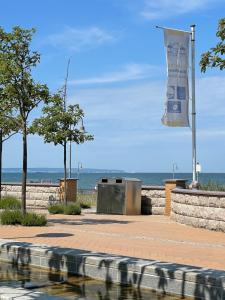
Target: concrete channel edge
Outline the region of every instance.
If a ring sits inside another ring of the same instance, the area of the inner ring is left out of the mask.
[[[196,299],[219,300],[225,299],[225,271],[197,267],[153,260],[145,260],[136,258],[89,251],[79,249],[65,248],[21,242],[12,240],[0,239],[0,261],[10,262],[10,263],[26,265],[43,268],[50,270],[77,275],[87,276],[95,279],[99,279],[104,281],[131,285],[138,288],[147,288],[162,292],[183,296],[188,296]]]

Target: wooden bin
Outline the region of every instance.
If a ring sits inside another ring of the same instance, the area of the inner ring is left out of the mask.
[[[77,185],[78,179],[74,178],[69,178],[66,180],[67,188],[67,192],[66,190],[67,196],[67,202],[75,202],[77,199]],[[64,179],[60,179],[60,199],[63,203],[64,201]]]

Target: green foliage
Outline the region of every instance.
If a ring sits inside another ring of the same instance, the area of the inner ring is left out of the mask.
[[[14,115],[16,114],[11,110],[12,111],[5,109],[1,109],[0,114],[0,125],[2,137],[2,142],[6,141],[7,140],[13,135],[19,132],[21,128],[21,121],[20,117]]]
[[[54,214],[58,214],[75,215],[80,215],[81,213],[81,208],[79,203],[68,203],[67,205],[63,204],[58,204],[49,206],[48,209],[49,213]]]
[[[54,143],[54,145],[62,145],[64,149],[64,179],[66,183],[66,164],[67,142],[74,142],[78,144],[83,143],[89,140],[93,140],[93,136],[86,133],[82,125],[81,129],[78,128],[78,124],[81,120],[83,122],[84,113],[80,108],[78,104],[74,105],[69,105],[66,109],[65,104],[65,99],[60,92],[51,97],[50,101],[42,108],[43,116],[35,120],[34,121],[31,130],[32,133],[36,133],[44,138],[44,143]],[[64,194],[64,198],[66,201],[66,185],[65,183]]]
[[[64,214],[69,215],[80,215],[81,213],[81,208],[79,204],[74,203],[70,203],[64,206]]]
[[[86,200],[81,200],[80,202],[79,200],[80,207],[84,209],[91,208],[91,206],[92,206],[90,201]]]
[[[7,209],[2,212],[0,216],[2,225],[14,225],[33,226],[44,226],[47,224],[47,220],[45,216],[43,215],[39,215],[35,213],[26,213],[24,216],[20,210],[9,210]]]
[[[47,220],[45,216],[43,215],[39,215],[35,213],[27,213],[22,217],[21,224],[21,225],[26,226],[45,226],[47,224]]]
[[[42,100],[47,102],[49,95],[47,86],[39,83],[35,83],[32,76],[32,68],[36,66],[40,61],[40,54],[35,51],[31,51],[30,47],[35,29],[26,30],[17,26],[12,29],[12,32],[7,32],[2,28],[0,28],[0,77],[1,89],[0,98],[1,102],[5,103],[5,107],[13,107],[17,109],[21,118],[22,125],[26,125],[25,122],[27,120],[30,113]]]
[[[210,180],[211,181],[209,181],[206,183],[200,183],[199,188],[200,190],[215,191],[225,191],[225,185],[222,185]]]
[[[4,225],[12,225],[21,224],[22,218],[22,212],[19,210],[7,210],[9,209],[2,211],[0,216],[1,220],[1,224]]]
[[[20,209],[21,207],[21,201],[16,198],[11,196],[9,196],[2,198],[0,201],[0,209]]]
[[[56,204],[54,205],[50,205],[48,208],[49,213],[52,214],[63,214],[64,212],[64,205],[62,204]]]
[[[208,67],[218,67],[222,71],[225,67],[225,56],[224,58],[225,52],[225,42],[224,44],[225,38],[225,18],[223,18],[219,20],[218,29],[216,34],[217,36],[220,40],[215,47],[213,47],[208,51],[202,54],[201,57],[200,64],[202,73],[203,72],[205,72]]]
[[[23,135],[23,165],[22,198],[23,203],[22,208],[26,208],[26,189],[27,167],[27,136],[29,132],[29,117],[31,112],[42,102],[48,102],[49,98],[49,91],[46,85],[35,82],[32,71],[40,61],[40,54],[31,50],[31,45],[33,34],[35,33],[35,29],[24,29],[17,26],[12,28],[12,32],[7,32],[2,28],[0,28],[0,98],[1,106],[5,109],[11,108],[16,115],[18,114],[18,125]]]
[[[69,105],[65,111],[63,96],[59,92],[51,97],[50,101],[43,107],[43,116],[35,120],[34,121],[31,130],[32,133],[37,133],[43,137],[46,143],[50,143],[52,142],[56,145],[60,144],[61,145],[69,141],[79,144],[85,141],[94,139],[92,138],[94,137],[77,128],[78,124],[82,119],[84,115],[78,104],[74,105]]]

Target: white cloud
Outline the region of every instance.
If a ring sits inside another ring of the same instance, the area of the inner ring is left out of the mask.
[[[108,140],[120,143],[121,146],[134,145],[143,145],[148,141],[160,140],[167,141],[176,137],[180,140],[185,141],[189,136],[191,139],[191,131],[187,128],[172,128],[166,127],[161,124],[161,118],[164,110],[165,88],[165,81],[152,81],[148,80],[147,82],[129,85],[122,87],[75,89],[69,102],[78,102],[85,111],[85,121],[87,130],[94,131],[96,138],[96,142],[100,139],[109,143]],[[202,140],[207,140],[207,138],[219,139],[225,135],[225,127],[224,123],[225,113],[225,77],[204,77],[206,78],[197,79],[196,84],[197,94],[196,92],[197,114],[197,136]]]
[[[94,142],[79,146],[81,161],[87,160],[86,164],[111,168],[153,171],[159,172],[172,169],[172,162],[176,161],[181,171],[191,170],[191,128],[166,127],[161,124],[161,119],[164,109],[164,105],[166,84],[165,80],[161,81],[154,81],[150,79],[143,82],[130,82],[122,86],[111,86],[82,88],[76,87],[70,87],[71,96],[67,101],[73,103],[79,103],[85,113],[84,124],[87,131],[95,135]],[[217,77],[203,77],[196,80],[197,126],[197,155],[198,159],[204,167],[204,171],[224,171],[221,162],[223,158],[223,150],[225,146],[225,76]]]
[[[112,33],[98,27],[80,28],[75,28],[67,26],[62,32],[53,34],[48,36],[45,42],[55,47],[60,47],[68,49],[71,51],[78,51],[85,50],[105,44],[113,42],[117,39],[114,33]]]
[[[202,9],[208,8],[211,4],[215,5],[215,2],[219,2],[221,0],[171,0],[156,0],[158,1],[152,0],[145,0],[145,6],[143,10],[141,11],[141,15],[145,18],[151,20],[168,18],[172,16],[189,13],[197,10]]]
[[[128,64],[123,67],[118,71],[107,73],[94,77],[86,78],[77,80],[73,80],[69,81],[70,86],[71,85],[91,85],[100,84],[115,83],[128,81],[141,79],[148,78],[152,76],[156,76],[157,72],[158,74],[160,69],[161,68],[147,64],[138,64],[132,63],[134,64]]]
[[[109,122],[120,122],[120,124],[124,123],[128,124],[129,122],[133,123],[132,128],[137,124],[140,126],[142,122],[149,122],[148,117],[152,121],[155,116],[159,116],[162,111],[163,95],[164,87],[162,90],[163,83],[159,82],[149,82],[144,84],[144,83],[122,87],[99,88],[79,89],[75,88],[74,94],[71,98],[71,102],[75,100],[80,103],[87,113],[87,118],[96,123]]]

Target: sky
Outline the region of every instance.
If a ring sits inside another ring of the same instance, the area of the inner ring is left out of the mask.
[[[204,74],[200,73],[199,62],[201,54],[217,43],[216,32],[219,18],[224,17],[225,0],[72,0],[6,1],[0,0],[1,6],[0,14],[1,26],[9,32],[15,24],[25,28],[36,28],[31,48],[41,53],[41,61],[33,73],[35,80],[47,84],[53,94],[64,85],[67,63],[70,57],[67,104],[78,103],[85,112],[84,124],[87,131],[94,135],[94,140],[80,145],[72,144],[72,166],[77,167],[79,161],[85,168],[118,169],[133,172],[171,172],[173,163],[177,164],[179,172],[192,172],[191,128],[175,128],[162,125],[161,118],[163,114],[166,89],[166,62],[162,30],[154,28],[157,25],[189,31],[191,24],[196,24],[196,100],[197,122],[197,160],[202,166],[203,172],[225,172],[224,154],[225,142],[225,71],[209,70]],[[28,137],[28,167],[63,167],[63,147],[44,143],[41,137],[35,136]],[[4,143],[3,167],[21,168],[22,164],[22,137],[19,133]],[[33,115],[38,117],[41,109],[37,109]]]

